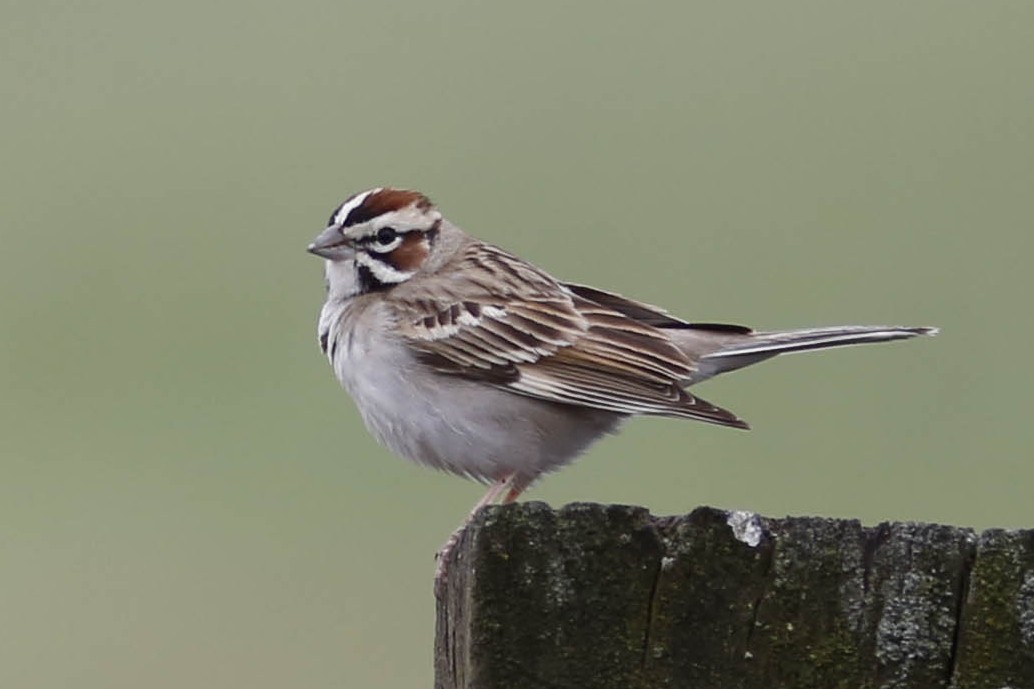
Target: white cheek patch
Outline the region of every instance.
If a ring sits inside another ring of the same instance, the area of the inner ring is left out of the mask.
[[[356,254],[355,260],[357,264],[369,269],[374,278],[379,282],[383,284],[395,284],[403,282],[413,276],[416,271],[400,271],[385,262],[371,256],[361,251]]]

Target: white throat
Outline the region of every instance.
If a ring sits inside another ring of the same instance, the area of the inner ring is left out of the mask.
[[[327,301],[339,302],[348,300],[360,294],[361,288],[357,275],[355,260],[336,261],[325,260],[325,277],[327,288]]]

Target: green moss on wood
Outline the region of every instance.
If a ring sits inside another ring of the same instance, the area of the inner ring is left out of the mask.
[[[1008,531],[997,529],[983,533],[978,542],[976,559],[971,572],[960,632],[956,682],[957,689],[974,689],[988,687],[1034,687],[1034,531]]]

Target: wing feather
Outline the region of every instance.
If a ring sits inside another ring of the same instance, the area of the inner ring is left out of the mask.
[[[686,392],[683,387],[697,368],[658,326],[679,323],[659,310],[606,293],[561,285],[540,270],[496,248],[473,243],[450,271],[455,277],[437,298],[424,292],[412,300],[398,294],[398,322],[404,340],[428,364],[441,373],[475,379],[521,394],[544,400],[599,409],[621,414],[646,414],[692,418],[723,425],[747,427],[738,417]]]

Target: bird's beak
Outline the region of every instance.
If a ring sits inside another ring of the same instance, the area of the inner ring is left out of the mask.
[[[339,259],[351,257],[354,253],[352,245],[349,239],[345,237],[338,225],[331,225],[318,235],[307,248],[307,252],[329,259]]]

